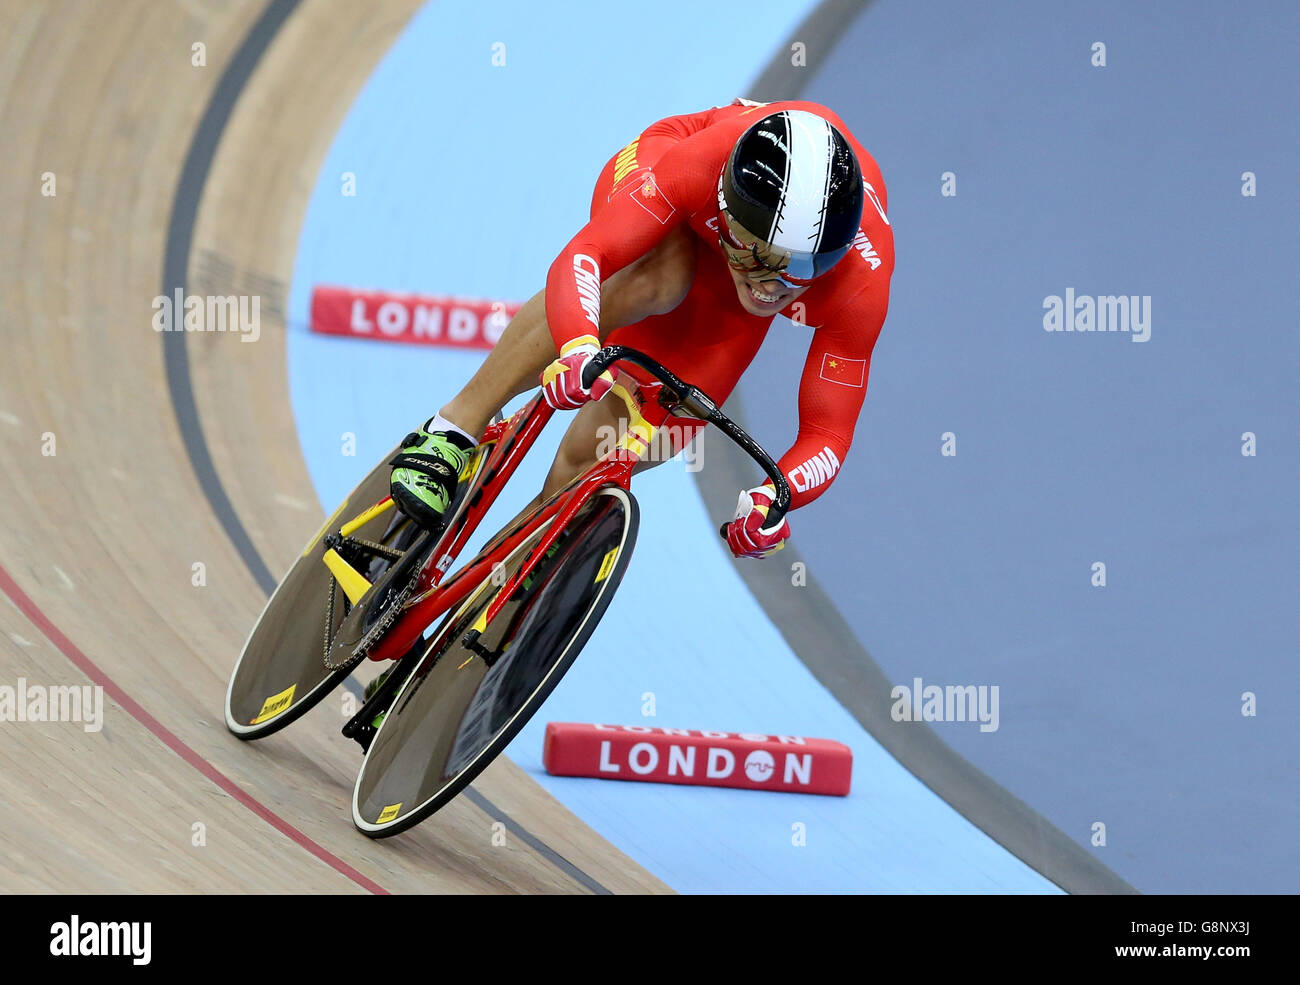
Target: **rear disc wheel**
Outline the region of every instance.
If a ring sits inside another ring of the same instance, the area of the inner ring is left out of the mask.
[[[385,461],[379,463],[327,521],[298,558],[272,594],[251,631],[229,680],[225,705],[226,725],[237,737],[247,740],[264,737],[291,723],[320,701],[347,677],[358,660],[330,668],[326,663],[328,648],[349,610],[346,599],[322,560],[327,548],[323,538],[348,519],[387,495],[389,469]],[[410,522],[392,509],[355,530],[354,536],[398,548],[409,539]],[[388,565],[376,560],[366,575],[372,579]]]

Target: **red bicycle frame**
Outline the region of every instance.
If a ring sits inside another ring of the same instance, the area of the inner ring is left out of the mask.
[[[665,385],[659,382],[643,383],[621,373],[612,391],[627,407],[629,424],[614,448],[560,491],[504,529],[472,561],[443,582],[443,578],[555,411],[539,394],[510,418],[489,426],[479,447],[487,457],[478,474],[483,477],[468,489],[465,508],[442,535],[420,571],[415,590],[392,625],[368,653],[371,660],[395,659],[408,651],[434,621],[463,601],[522,543],[549,521],[550,526],[516,573],[496,589],[496,595],[479,622],[485,625],[497,616],[519,584],[529,576],[569,522],[599,489],[612,484],[628,490],[634,469],[648,451],[655,434],[672,412],[659,397]]]

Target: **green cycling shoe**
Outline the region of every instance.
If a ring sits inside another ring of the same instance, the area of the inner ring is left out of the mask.
[[[393,468],[390,481],[390,493],[398,508],[418,525],[428,530],[438,531],[445,521],[462,474],[475,447],[473,442],[459,433],[444,431],[430,432],[422,428],[405,437],[401,450],[389,463]]]

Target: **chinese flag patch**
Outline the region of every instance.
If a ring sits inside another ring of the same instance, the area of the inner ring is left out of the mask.
[[[657,183],[652,171],[647,170],[639,179],[630,183],[627,192],[637,204],[648,212],[662,224],[666,224],[675,213],[675,206],[667,200]]]
[[[824,353],[819,377],[830,382],[861,389],[865,385],[866,359],[850,359],[829,353]]]

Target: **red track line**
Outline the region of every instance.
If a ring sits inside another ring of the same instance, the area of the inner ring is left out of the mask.
[[[388,895],[388,891],[337,857],[253,798],[164,726],[127,694],[55,626],[17,584],[4,568],[0,565],[0,588],[26,617],[75,665],[139,722],[184,760],[254,813],[319,859],[371,893]]]

